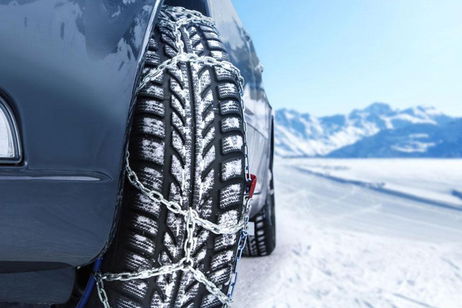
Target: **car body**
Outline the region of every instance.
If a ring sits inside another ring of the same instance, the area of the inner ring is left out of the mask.
[[[21,154],[10,160],[0,160],[0,302],[59,303],[66,301],[73,288],[76,268],[93,262],[109,245],[117,219],[124,173],[123,168],[131,108],[149,34],[162,4],[161,0],[17,0],[0,2],[0,105],[9,112],[18,138],[17,151]],[[255,53],[252,42],[244,30],[230,1],[199,0],[179,1],[165,1],[165,3],[198,10],[214,19],[234,65],[239,68],[245,80],[244,96],[250,171],[258,176],[258,184],[252,206],[253,215],[264,205],[271,174],[269,170],[272,148],[272,111],[262,86],[262,67]]]

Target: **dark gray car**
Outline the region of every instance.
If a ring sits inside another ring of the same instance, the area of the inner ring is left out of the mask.
[[[273,115],[262,85],[262,68],[250,40],[229,0],[5,0],[0,5],[0,302],[41,303],[63,307],[220,307],[229,305],[236,278],[236,264],[242,253],[248,256],[260,256],[270,254],[275,247],[274,194],[272,177]]]

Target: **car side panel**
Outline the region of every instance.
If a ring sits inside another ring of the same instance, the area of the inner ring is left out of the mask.
[[[251,216],[255,215],[264,205],[269,186],[270,175],[269,171],[270,161],[271,145],[270,138],[271,134],[272,110],[263,87],[262,78],[263,67],[260,62],[257,56],[252,42],[250,37],[245,30],[230,0],[215,1],[213,0],[207,0],[208,15],[213,18],[216,24],[226,48],[231,58],[231,62],[239,68],[245,80],[244,94],[245,112],[245,117],[247,124],[247,139],[249,154],[249,163],[251,172],[257,175],[258,180],[255,194],[252,200],[252,207]]]
[[[128,1],[116,0],[8,0],[0,2],[0,95],[7,101],[17,119],[25,157],[20,165],[0,166],[0,262],[18,261],[24,264],[44,262],[68,264],[74,266],[88,263],[102,251],[109,240],[119,199],[119,191],[129,115],[133,92],[153,16],[161,0]]]

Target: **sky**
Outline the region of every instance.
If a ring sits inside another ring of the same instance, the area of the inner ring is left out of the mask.
[[[418,105],[433,106],[449,115],[462,116],[462,0],[457,0],[232,0],[243,23],[253,40],[260,59],[264,66],[264,85],[271,103],[276,109],[285,107],[320,116],[348,112],[355,108],[362,108],[373,102],[386,102],[397,108],[404,108]]]

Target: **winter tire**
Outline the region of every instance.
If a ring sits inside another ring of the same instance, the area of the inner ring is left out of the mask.
[[[176,56],[181,51],[201,57],[208,56],[220,61],[229,61],[228,56],[216,30],[209,22],[200,22],[204,17],[198,13],[179,8],[165,7],[161,14],[161,21],[154,28],[149,43],[141,79],[141,86],[134,104],[132,126],[129,141],[130,164],[144,186],[162,193],[164,198],[179,203],[184,210],[191,208],[197,211],[200,217],[216,224],[231,223],[237,224],[244,214],[244,202],[246,183],[243,112],[238,77],[223,68],[194,61],[181,61],[173,67],[166,68],[160,76],[151,80],[148,75],[162,64]],[[185,218],[171,212],[162,203],[151,201],[127,180],[123,190],[123,199],[119,224],[113,241],[104,258],[102,269],[103,273],[137,272],[144,269],[152,269],[179,262],[185,256],[184,245],[187,233]],[[223,303],[189,272],[177,271],[172,273],[149,278],[124,281],[105,281],[104,286],[111,307],[222,307]],[[194,267],[201,272],[224,293],[228,293],[237,256],[240,232],[228,235],[217,235],[197,225],[194,235],[196,242],[192,254]],[[93,303],[100,302],[94,293]],[[181,44],[176,41],[180,36]]]
[[[249,228],[253,227],[252,234],[247,237],[246,246],[243,253],[244,257],[254,257],[270,255],[274,250],[276,246],[276,218],[275,207],[274,184],[273,168],[274,156],[274,120],[272,121],[271,142],[271,152],[269,170],[270,180],[268,194],[266,197],[266,202],[263,208],[253,217],[250,220]]]
[[[250,226],[254,226],[253,235],[248,235],[246,246],[244,250],[244,256],[249,257],[267,256],[271,254],[275,248],[276,244],[275,203],[274,194],[269,194],[265,205],[254,217],[250,219]]]

